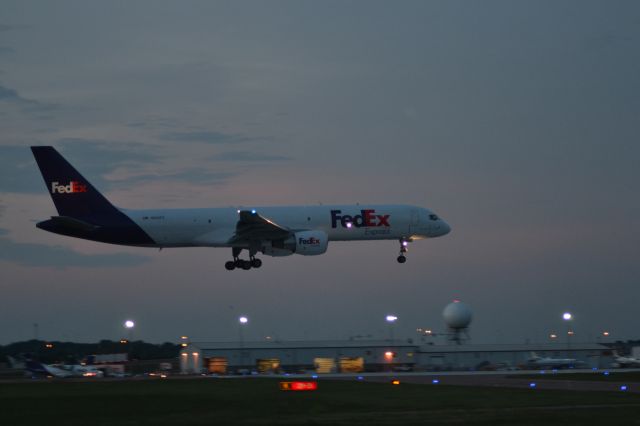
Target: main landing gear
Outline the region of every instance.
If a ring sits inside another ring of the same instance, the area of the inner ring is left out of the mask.
[[[233,260],[225,262],[225,268],[228,270],[233,270],[237,268],[245,270],[249,270],[252,268],[260,268],[262,265],[262,261],[254,256],[256,253],[251,250],[250,253],[250,260],[239,259],[239,255],[242,250],[241,248],[232,248]]]
[[[400,242],[400,253],[398,257],[397,258],[398,263],[402,264],[406,262],[407,258],[406,258],[405,254],[408,250],[408,243],[411,241],[401,237]]]

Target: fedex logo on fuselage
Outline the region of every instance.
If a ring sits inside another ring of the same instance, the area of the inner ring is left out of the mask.
[[[342,215],[341,210],[331,210],[331,228],[337,228],[339,222],[342,227],[350,228],[353,227],[359,228],[364,227],[390,227],[389,220],[390,215],[377,215],[375,209],[369,209],[365,210],[360,210],[361,214],[353,216],[349,215]]]
[[[51,190],[52,194],[79,193],[87,192],[87,186],[77,181],[72,181],[67,185],[61,185],[55,181],[51,183]]]

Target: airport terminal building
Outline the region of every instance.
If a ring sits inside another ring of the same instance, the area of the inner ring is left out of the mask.
[[[607,346],[595,343],[573,343],[505,344],[418,344],[408,340],[290,341],[236,342],[192,342],[182,349],[180,355],[180,372],[186,374],[312,373],[404,371],[449,371],[504,370],[531,367],[528,361],[533,357],[560,359],[576,359],[576,368],[609,368],[613,360],[613,354]]]

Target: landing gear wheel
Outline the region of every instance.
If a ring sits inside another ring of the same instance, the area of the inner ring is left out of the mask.
[[[243,270],[250,270],[251,268],[251,262],[249,261],[244,261],[243,259],[242,264],[242,266],[241,266]]]
[[[408,245],[410,241],[411,243],[411,239],[407,239],[403,237],[404,238],[400,238],[400,252],[398,257],[397,258],[398,263],[405,263],[407,259],[406,260],[405,254],[408,250]]]
[[[259,268],[262,266],[262,262],[260,259],[254,258],[250,261],[251,267],[255,268]]]
[[[230,271],[235,269],[236,266],[234,261],[227,261],[225,264],[225,268]]]

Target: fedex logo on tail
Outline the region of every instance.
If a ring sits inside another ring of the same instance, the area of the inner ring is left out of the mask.
[[[51,183],[51,193],[54,194],[59,193],[57,194],[74,193],[82,193],[87,192],[87,186],[77,181],[72,181],[67,185],[61,185],[55,181]]]
[[[342,215],[341,210],[331,210],[331,228],[337,228],[339,222],[342,227],[350,228],[353,227],[359,228],[364,227],[390,227],[389,220],[390,215],[377,215],[375,209],[369,209],[365,210],[360,210],[361,214],[353,216],[349,215]]]

